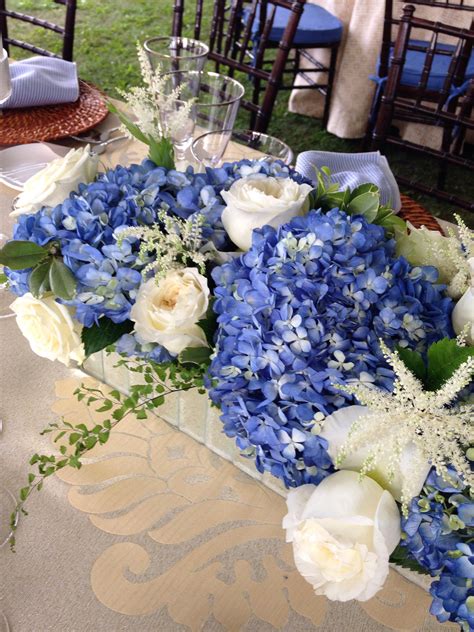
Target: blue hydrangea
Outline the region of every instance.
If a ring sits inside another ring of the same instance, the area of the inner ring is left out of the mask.
[[[326,214],[316,210],[277,229],[267,226],[255,232],[251,249],[237,259],[214,270],[213,277],[216,284],[214,308],[219,322],[217,345],[210,369],[210,397],[220,406],[225,434],[236,438],[238,446],[254,456],[259,470],[272,472],[290,486],[318,482],[332,470],[326,442],[311,432],[316,414],[324,416],[349,403],[349,398],[335,384],[357,379],[369,381],[380,387],[391,389],[394,376],[382,357],[378,341],[383,338],[391,347],[400,344],[423,352],[431,342],[452,334],[450,319],[452,301],[443,295],[443,286],[436,285],[437,271],[433,268],[412,268],[404,258],[396,258],[393,241],[387,240],[383,229],[359,216],[349,216],[335,208]]]
[[[451,621],[459,624],[464,631],[474,631],[474,545],[470,543],[458,543],[453,550],[446,555],[444,568],[438,580],[432,583],[430,590],[433,600],[429,611],[441,622]]]
[[[74,307],[77,320],[88,328],[104,315],[118,324],[128,319],[141,281],[141,271],[144,264],[137,260],[138,240],[125,239],[120,249],[116,243],[116,233],[122,227],[154,224],[161,207],[182,218],[187,218],[196,213],[204,214],[206,218],[204,237],[213,241],[218,248],[224,250],[231,247],[220,220],[224,205],[219,193],[249,171],[260,172],[278,177],[291,177],[301,181],[301,176],[280,163],[242,161],[238,163],[230,163],[219,169],[209,169],[203,174],[195,174],[191,167],[183,173],[158,167],[146,159],[142,164],[128,167],[119,166],[99,176],[94,183],[79,185],[78,193],[72,193],[67,200],[53,208],[43,208],[35,214],[21,216],[14,230],[14,239],[34,241],[42,246],[53,240],[59,241],[64,262],[72,271],[77,281],[77,294],[69,304]],[[18,296],[27,292],[30,270],[15,272],[7,270],[12,289]],[[164,355],[161,349],[143,351],[136,343],[135,352],[155,358]],[[130,348],[130,344],[121,343],[123,348]]]
[[[420,565],[427,569],[433,575],[437,575],[442,570],[447,552],[454,549],[467,530],[474,526],[474,504],[463,482],[453,468],[449,468],[451,480],[447,482],[437,475],[436,471],[432,470],[426,480],[422,494],[412,499],[410,504],[408,517],[402,519],[402,527],[404,534],[403,544]]]
[[[474,550],[472,546],[474,535],[474,500],[469,489],[464,484],[453,468],[450,468],[450,481],[445,481],[432,470],[427,479],[422,493],[411,501],[408,516],[402,520],[403,543],[418,562],[434,576],[438,575],[439,579],[432,583],[430,592],[434,598],[430,611],[440,622],[451,621],[459,623],[467,630],[474,629]]]

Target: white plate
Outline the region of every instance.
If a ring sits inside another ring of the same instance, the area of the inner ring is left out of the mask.
[[[7,186],[16,190],[21,191],[26,181],[43,168],[53,160],[66,155],[72,148],[48,143],[31,143],[9,147],[0,151],[0,181],[7,185]]]

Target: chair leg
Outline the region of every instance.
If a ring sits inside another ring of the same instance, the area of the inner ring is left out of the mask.
[[[330,62],[328,74],[328,84],[326,92],[325,104],[322,122],[323,128],[326,129],[328,122],[330,110],[332,91],[335,76],[339,44],[332,46],[331,51]]]
[[[382,149],[388,136],[394,113],[394,105],[393,100],[390,100],[383,96],[381,100],[380,106],[373,130],[370,136],[370,142],[369,149],[373,151]]]
[[[377,85],[374,95],[369,115],[367,122],[367,126],[365,134],[362,145],[363,151],[367,151],[371,142],[371,138],[378,115],[380,107],[381,99],[383,95],[383,91],[378,88]]]
[[[443,191],[445,187],[447,176],[448,166],[448,162],[445,160],[440,160],[439,162],[437,182],[437,188]],[[443,152],[449,153],[452,142],[453,126],[451,125],[446,125],[443,130],[442,149]]]
[[[260,93],[261,89],[261,82],[259,78],[255,77],[253,78],[254,88],[253,86],[252,102],[257,105],[259,104]],[[255,128],[257,112],[252,111],[250,115],[250,129],[254,130]]]
[[[3,39],[3,46],[9,56],[9,45],[7,41],[8,37],[8,33],[7,22],[5,14],[3,13],[6,9],[5,0],[0,0],[0,33],[2,33]]]
[[[300,69],[300,65],[301,59],[300,49],[296,48],[295,51],[295,57],[293,67],[293,78],[292,85],[295,86],[297,76]]]
[[[446,123],[443,128],[443,133],[441,149],[447,154],[449,154],[454,140],[453,135],[455,132],[455,128],[452,124]],[[439,166],[437,182],[437,186],[440,190],[444,190],[446,182],[448,169],[448,162],[444,160],[439,160]],[[446,111],[450,113],[455,113],[458,106],[458,98],[453,99],[447,104]],[[461,129],[457,131],[460,133]]]
[[[261,78],[254,76],[252,78],[253,89],[252,94],[252,103],[258,106],[259,104],[261,88]],[[259,54],[258,47],[254,45],[254,65],[256,69],[262,69],[265,62],[264,56]],[[250,114],[250,129],[255,130],[257,123],[257,112],[252,111]]]

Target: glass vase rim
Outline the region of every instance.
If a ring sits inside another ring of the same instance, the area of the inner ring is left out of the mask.
[[[150,48],[150,42],[179,40],[183,42],[190,43],[201,46],[204,49],[203,52],[189,55],[182,59],[190,60],[202,58],[207,56],[209,52],[209,46],[204,42],[189,37],[173,36],[154,36],[145,40],[142,45],[144,50],[148,53],[159,56],[165,59],[177,59],[177,56],[156,51]]]
[[[199,140],[212,134],[230,134],[230,140],[238,142],[237,134],[247,134],[257,136],[260,138],[270,139],[279,142],[288,151],[290,158],[287,164],[291,164],[294,158],[294,153],[291,147],[284,141],[279,138],[266,133],[249,129],[229,128],[230,129],[216,130],[209,130],[202,133],[193,140],[191,147],[191,152]],[[261,150],[257,149],[255,150],[259,151]]]

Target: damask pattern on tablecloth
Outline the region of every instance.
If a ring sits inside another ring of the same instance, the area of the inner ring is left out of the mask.
[[[94,449],[92,458],[79,470],[65,469],[60,472],[60,478],[71,486],[68,497],[72,507],[88,515],[92,526],[108,536],[108,544],[91,569],[91,587],[98,600],[113,611],[137,617],[166,608],[172,620],[197,632],[212,617],[227,630],[236,631],[258,620],[264,630],[329,630],[346,625],[347,607],[316,596],[294,567],[290,545],[285,544],[281,521],[286,509],[283,499],[184,434],[155,417],[142,421],[129,417],[113,430],[108,444]],[[351,604],[349,620],[361,626],[351,630],[446,630],[428,616],[429,595],[392,571],[386,586],[371,602]],[[72,396],[79,380],[73,379],[56,383],[58,398],[52,410],[73,423],[95,424],[106,417],[106,413],[96,413]]]

